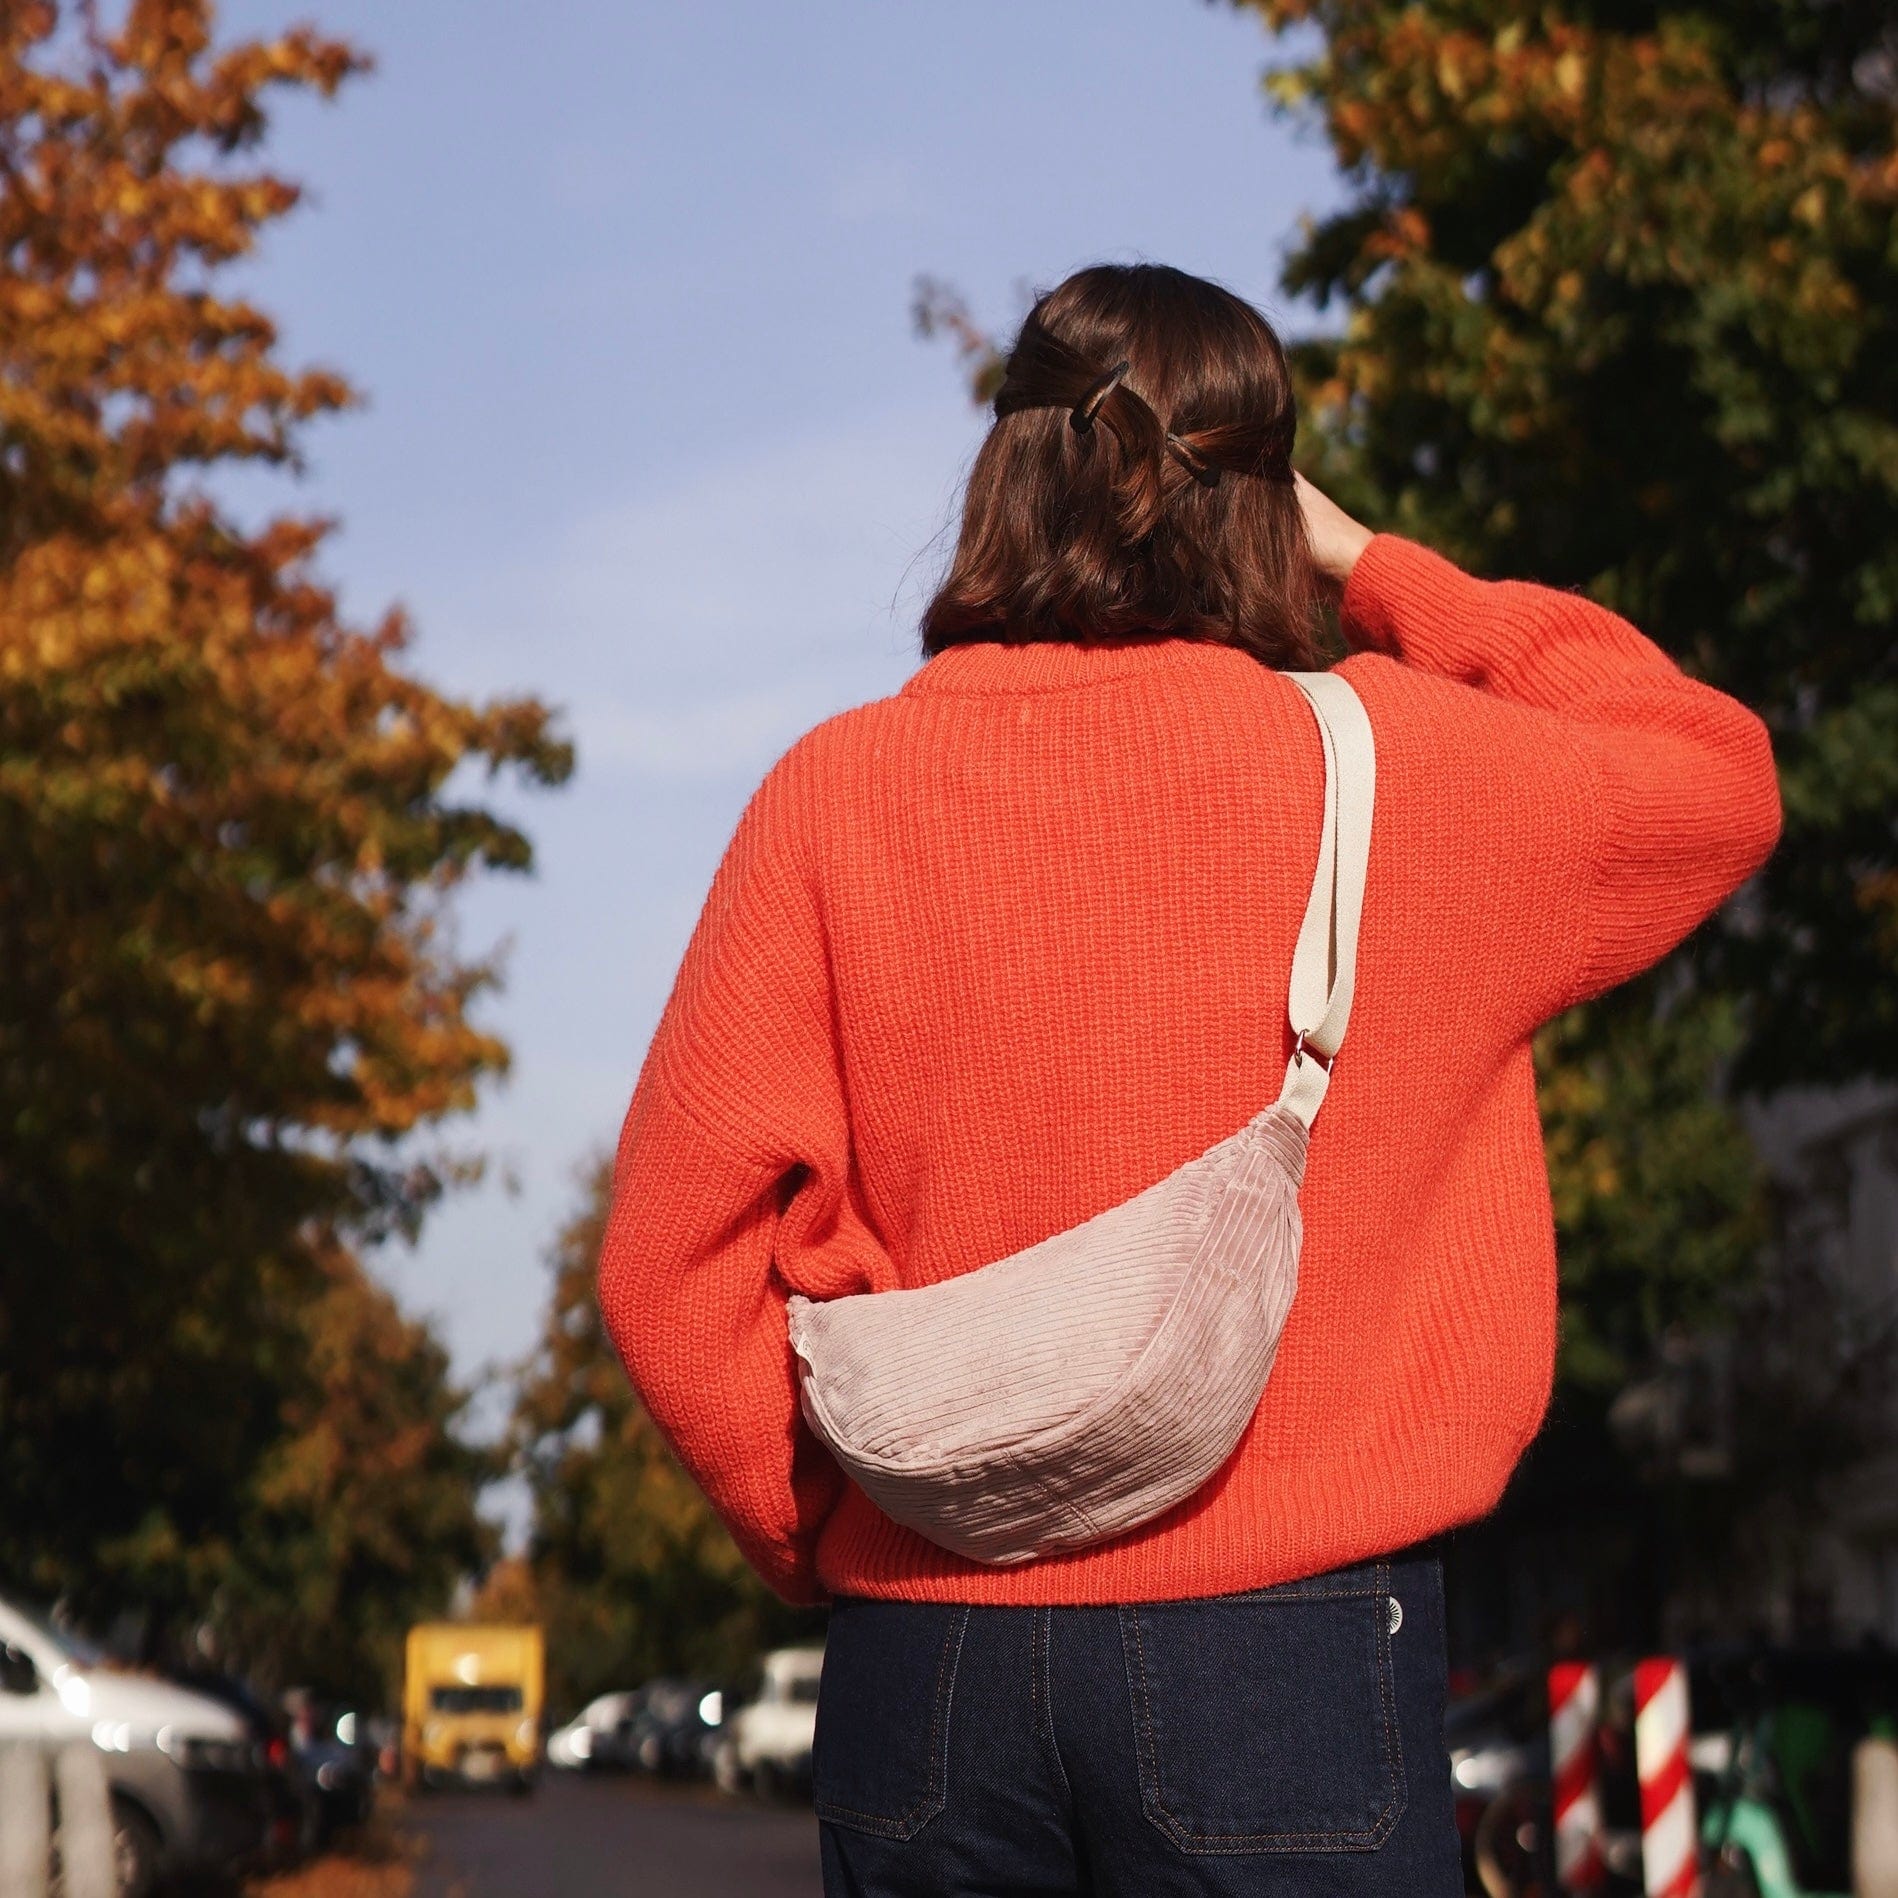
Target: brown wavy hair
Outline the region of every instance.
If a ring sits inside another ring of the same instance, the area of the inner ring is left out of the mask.
[[[968,477],[960,533],[950,570],[922,616],[922,648],[929,654],[969,641],[1098,643],[1126,638],[1182,637],[1234,645],[1279,668],[1311,666],[1319,586],[1291,477],[1296,407],[1283,345],[1266,318],[1223,287],[1166,266],[1093,265],[1036,300],[1008,356],[989,431]]]

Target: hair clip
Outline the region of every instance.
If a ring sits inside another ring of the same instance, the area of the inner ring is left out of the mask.
[[[1128,372],[1131,363],[1123,359],[1091,383],[1070,412],[1070,421],[1075,431],[1086,435],[1092,428],[1096,413],[1106,397]]]
[[[1197,483],[1209,489],[1217,486],[1220,478],[1220,469],[1176,435],[1169,431],[1165,434],[1165,445],[1179,463]]]

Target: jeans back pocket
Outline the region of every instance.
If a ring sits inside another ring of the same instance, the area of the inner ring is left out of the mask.
[[[1120,1618],[1145,1816],[1184,1852],[1211,1854],[1367,1851],[1382,1845],[1402,1814],[1406,1793],[1392,1665],[1392,1603],[1389,1563],[1376,1562],[1246,1594],[1124,1607]]]
[[[967,1606],[847,1598],[832,1605],[820,1684],[813,1752],[814,1803],[818,1818],[880,1837],[908,1840],[942,1811],[947,1799],[948,1736],[956,1670],[970,1611]]]

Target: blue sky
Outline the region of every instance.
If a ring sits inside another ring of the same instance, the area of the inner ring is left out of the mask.
[[[451,1136],[493,1156],[492,1180],[439,1211],[416,1249],[390,1248],[377,1263],[406,1304],[437,1319],[464,1376],[530,1349],[545,1298],[548,1243],[576,1202],[576,1169],[611,1142],[707,883],[744,802],[777,753],[822,716],[893,690],[916,664],[914,616],[943,557],[961,475],[982,433],[946,347],[913,338],[907,305],[918,271],[953,280],[993,323],[1019,316],[1023,292],[1097,259],[1155,258],[1222,279],[1292,329],[1313,321],[1277,296],[1278,264],[1301,216],[1335,203],[1341,190],[1323,145],[1269,117],[1257,82],[1273,50],[1252,18],[1196,0],[989,0],[925,7],[894,0],[700,0],[690,5],[474,0],[233,0],[225,29],[252,32],[311,14],[375,53],[379,70],[330,105],[288,105],[270,142],[273,163],[309,184],[309,203],[273,233],[245,285],[282,323],[288,355],[344,368],[368,395],[367,409],[316,431],[304,481],[238,490],[247,509],[267,501],[340,517],[324,568],[360,620],[399,600],[417,620],[413,667],[456,694],[532,692],[562,709],[581,761],[565,791],[503,798],[537,840],[538,872],[479,888],[459,910],[466,949],[507,943],[507,984],[484,1014],[515,1048],[514,1071]]]

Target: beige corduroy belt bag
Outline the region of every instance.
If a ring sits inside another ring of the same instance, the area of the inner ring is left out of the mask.
[[[1148,1521],[1195,1491],[1231,1454],[1261,1400],[1296,1285],[1302,1231],[1298,1199],[1308,1138],[1349,1018],[1374,800],[1375,756],[1370,723],[1353,688],[1336,673],[1291,673],[1317,719],[1325,759],[1325,804],[1316,872],[1291,967],[1288,1010],[1295,1043],[1280,1097],[1244,1127],[1146,1190],[1079,1225],[979,1269],[928,1287],[789,1303],[790,1342],[802,1363],[801,1409],[840,1464],[883,1511],[947,1549],[989,1564],[1009,1564],[1111,1538]]]

